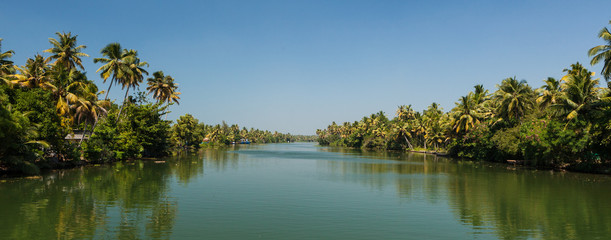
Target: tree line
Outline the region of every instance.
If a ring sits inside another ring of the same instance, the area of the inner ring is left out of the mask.
[[[556,167],[587,171],[605,171],[611,167],[611,34],[605,26],[598,34],[606,43],[588,50],[592,65],[603,63],[601,74],[605,80],[607,86],[601,86],[600,79],[595,78],[595,74],[578,62],[563,70],[565,75],[560,79],[546,78],[540,88],[533,88],[524,80],[519,80],[515,77],[503,79],[493,92],[477,84],[472,91],[458,99],[454,107],[448,112],[444,112],[437,103],[433,103],[426,109],[421,112],[416,111],[409,105],[398,106],[395,117],[390,119],[382,112],[372,114],[352,123],[348,122],[339,125],[334,122],[325,129],[317,129],[318,141],[321,145],[339,146],[369,149],[414,150],[446,152],[454,156],[479,160],[500,161],[511,159],[524,160],[526,164],[543,167]]]
[[[203,140],[202,134],[210,135],[215,143],[229,144],[234,141],[236,136],[247,137],[256,142],[276,142],[282,140],[296,140],[291,136],[252,129],[244,136],[227,130],[236,127],[199,125],[193,134],[185,133],[192,130],[185,126],[190,114],[185,115],[173,126],[171,121],[166,120],[169,107],[180,102],[180,93],[175,79],[161,71],[155,71],[149,76],[148,63],[139,58],[137,50],[124,48],[118,43],[110,43],[100,50],[100,56],[92,61],[101,65],[96,71],[105,82],[109,82],[108,90],[99,90],[97,85],[87,77],[82,59],[90,56],[82,51],[87,47],[77,43],[77,34],[56,32],[56,38],[49,38],[50,48],[43,51],[47,56],[39,54],[27,59],[23,66],[16,65],[11,59],[15,53],[11,50],[3,51],[0,39],[0,172],[11,172],[37,174],[41,168],[69,167],[92,162],[103,162],[142,157],[159,157],[169,155],[172,151],[201,144]],[[118,104],[108,98],[111,87],[119,85],[125,92],[122,103]],[[140,84],[146,79],[146,92],[139,91]],[[216,130],[216,134],[209,134],[208,130]]]

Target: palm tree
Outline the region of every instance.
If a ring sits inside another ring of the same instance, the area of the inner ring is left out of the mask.
[[[1,44],[3,39],[1,37],[0,40],[0,77],[7,75],[12,74],[14,70],[13,62],[9,60],[8,59],[12,57],[14,53],[15,52],[11,50],[4,52],[1,51]]]
[[[144,78],[144,74],[149,74],[143,67],[148,66],[148,62],[141,62],[137,55],[137,51],[133,50],[124,50],[124,56],[125,54],[124,63],[127,70],[123,77],[118,79],[118,80],[126,90],[123,104],[119,112],[117,119],[117,122],[121,114],[123,108],[127,102],[129,92],[130,88],[136,88],[142,82]]]
[[[166,102],[168,103],[175,102],[179,105],[178,99],[181,98],[177,96],[182,93],[176,91],[178,84],[174,83],[174,79],[170,76],[165,76],[162,71],[158,71],[153,73],[153,77],[147,79],[148,83],[147,89],[149,93],[153,93],[153,97],[159,102]]]
[[[57,100],[56,109],[58,114],[65,117],[69,116],[71,112],[70,111],[71,105],[77,103],[82,96],[85,95],[85,89],[87,88],[88,82],[85,74],[75,69],[68,71],[64,70],[64,65],[60,65],[56,67],[55,76],[54,82],[56,87],[53,92]]]
[[[556,104],[558,100],[560,97],[560,81],[556,80],[555,78],[549,77],[544,81],[547,84],[543,86],[539,89],[537,89],[537,91],[540,95],[539,96],[536,100],[536,102],[542,110],[543,109],[544,109],[551,105]]]
[[[413,150],[413,146],[409,140],[412,137],[411,132],[411,128],[409,124],[410,123],[397,122],[393,127],[390,132],[396,137],[394,138],[399,138],[403,137],[403,138],[407,144],[410,150]]]
[[[569,73],[562,78],[563,83],[561,86],[562,96],[558,104],[551,106],[554,108],[556,115],[562,116],[569,122],[588,114],[592,113],[591,111],[595,109],[596,103],[599,99],[599,95],[597,89],[598,79],[592,79],[593,73],[584,68],[581,64],[577,63],[571,65],[571,69],[565,69],[565,71]]]
[[[72,36],[70,32],[66,33],[62,33],[56,32],[59,40],[53,38],[49,38],[49,42],[53,45],[53,47],[43,51],[49,53],[53,54],[48,59],[55,59],[54,65],[63,65],[65,69],[69,71],[79,66],[83,71],[84,69],[82,64],[81,57],[88,57],[90,56],[80,51],[86,47],[85,45],[81,45],[77,46],[77,35]]]
[[[599,32],[598,37],[603,39],[606,43],[605,45],[601,45],[591,48],[588,52],[589,57],[593,57],[590,63],[593,65],[597,64],[602,61],[604,62],[601,74],[608,82],[611,78],[611,34],[608,29],[605,27]],[[609,22],[611,25],[611,20]]]
[[[469,129],[473,128],[476,124],[480,123],[480,119],[482,115],[478,110],[478,106],[473,99],[468,95],[460,98],[458,103],[456,103],[456,106],[452,111],[453,116],[450,125],[451,123],[452,128],[456,133],[469,131]]]
[[[397,114],[397,118],[402,121],[406,121],[414,118],[414,111],[411,107],[411,105],[402,105],[398,107],[396,114]]]
[[[520,120],[524,116],[528,114],[529,110],[531,110],[534,104],[532,100],[534,96],[532,90],[525,80],[519,81],[514,77],[510,78],[504,79],[495,94],[495,99],[499,101],[499,104],[497,108],[497,113],[500,118],[507,119]]]
[[[94,63],[100,62],[105,64],[95,71],[100,73],[101,76],[104,80],[104,84],[109,77],[111,78],[110,84],[107,91],[104,99],[108,99],[108,95],[110,90],[112,86],[118,79],[122,79],[128,70],[124,62],[125,57],[128,52],[122,49],[120,43],[110,43],[101,50],[101,54],[106,57],[100,58],[94,58]]]
[[[80,146],[83,140],[87,130],[88,124],[91,123],[92,125],[91,131],[92,133],[100,117],[107,114],[107,110],[106,109],[110,107],[110,102],[106,100],[97,100],[97,96],[96,99],[79,98],[77,102],[71,106],[76,114],[74,116],[78,124],[83,123],[85,124],[83,128],[83,133],[80,140],[79,145]]]
[[[489,91],[484,89],[483,85],[479,84],[479,85],[474,86],[474,90],[476,90],[472,93],[472,97],[476,104],[482,104],[489,99]]]
[[[26,65],[21,67],[16,67],[19,73],[15,74],[9,75],[11,78],[15,78],[11,82],[18,85],[22,87],[33,88],[42,88],[48,90],[53,90],[57,88],[52,84],[51,73],[48,64],[48,59],[46,59],[40,55],[37,54],[33,59],[31,58],[26,61]]]

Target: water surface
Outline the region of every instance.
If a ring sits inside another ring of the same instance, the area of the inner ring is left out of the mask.
[[[226,150],[207,150],[195,155],[178,156],[158,161],[133,161],[52,172],[36,179],[6,179],[0,181],[0,239],[286,239],[607,239],[611,234],[611,180],[608,176],[521,169],[487,163],[477,163],[420,154],[390,153],[376,153],[316,146],[310,143],[293,143],[243,146]]]

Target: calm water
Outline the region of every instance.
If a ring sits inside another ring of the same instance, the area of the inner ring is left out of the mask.
[[[372,153],[321,147],[307,143],[254,145],[224,151],[209,150],[197,155],[168,158],[164,162],[136,161],[54,172],[37,179],[0,179],[0,239],[294,239],[609,239],[611,235],[611,180],[608,176],[515,169],[502,165],[461,161],[420,154]]]

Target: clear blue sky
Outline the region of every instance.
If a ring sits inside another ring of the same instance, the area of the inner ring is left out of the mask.
[[[188,113],[208,124],[217,124],[223,120],[243,126],[299,134],[313,134],[317,128],[324,128],[332,122],[354,121],[381,110],[392,118],[398,105],[411,104],[417,110],[424,109],[433,102],[438,102],[448,112],[458,98],[466,94],[478,83],[493,91],[502,79],[514,76],[528,81],[531,86],[540,87],[548,76],[561,78],[563,69],[578,61],[589,67],[588,48],[604,43],[596,35],[611,19],[611,1],[348,1],[231,1],[218,1],[4,1],[0,10],[0,38],[4,38],[2,51],[15,50],[15,63],[23,65],[26,59],[50,47],[47,39],[59,31],[77,33],[79,43],[87,46],[85,52],[92,56],[84,60],[88,77],[105,90],[107,86],[95,72],[100,65],[93,64],[93,57],[100,57],[99,50],[109,43],[118,41],[123,47],[138,50],[141,58],[150,63],[149,73],[160,70],[174,77],[180,85],[181,104],[172,106],[169,120]],[[115,85],[110,93],[114,99],[121,99],[124,92]],[[599,73],[601,65],[590,68]]]

